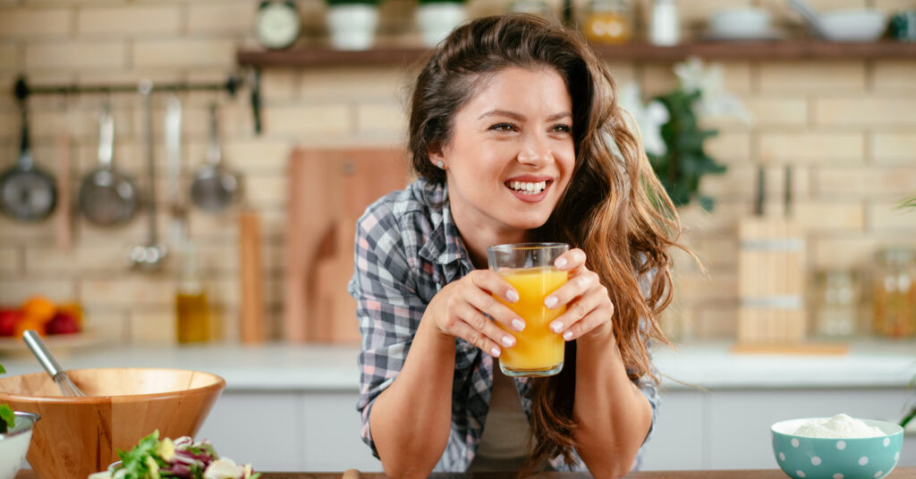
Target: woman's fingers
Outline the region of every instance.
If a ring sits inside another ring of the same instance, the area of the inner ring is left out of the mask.
[[[497,357],[501,354],[502,348],[509,348],[515,345],[516,339],[501,328],[469,303],[465,303],[462,307],[456,307],[454,311],[455,317],[449,324],[450,333],[464,339],[475,346]]]
[[[576,298],[586,294],[590,290],[597,287],[603,287],[597,274],[587,270],[585,270],[580,273],[572,277],[563,285],[545,298],[544,303],[548,309],[555,309],[561,306],[568,304]]]
[[[550,323],[549,327],[552,332],[559,334],[564,334],[568,329],[582,320],[597,310],[609,320],[613,313],[613,307],[608,297],[605,288],[601,287],[580,297],[568,305],[566,311]]]
[[[563,271],[572,271],[585,266],[586,259],[586,255],[584,251],[578,248],[575,248],[559,256],[554,262],[554,266]]]

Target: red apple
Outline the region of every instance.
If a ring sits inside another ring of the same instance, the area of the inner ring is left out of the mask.
[[[63,334],[71,334],[78,333],[80,330],[79,324],[75,316],[65,312],[58,312],[51,321],[46,324],[46,331],[48,335]]]
[[[11,337],[15,335],[16,325],[22,316],[21,312],[17,309],[7,308],[0,308],[0,337]]]

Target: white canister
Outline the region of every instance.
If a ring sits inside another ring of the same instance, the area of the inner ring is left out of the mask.
[[[650,34],[650,42],[655,45],[662,46],[671,46],[676,45],[679,41],[680,34],[679,27],[679,22],[675,0],[655,0],[653,7]]]
[[[379,16],[378,7],[374,5],[358,4],[331,5],[328,9],[327,20],[331,35],[331,42],[334,48],[341,50],[363,50],[371,48],[374,42]]]
[[[441,3],[420,4],[416,11],[416,20],[422,36],[423,45],[430,48],[435,47],[450,34],[452,30],[468,18],[464,4],[460,2],[443,2]]]

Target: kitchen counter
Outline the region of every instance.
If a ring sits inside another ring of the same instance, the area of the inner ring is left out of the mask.
[[[660,471],[632,472],[624,477],[632,479],[784,479],[788,477],[780,470],[715,470],[711,471]],[[459,474],[455,473],[435,473],[430,475],[430,479],[462,479],[466,478],[485,479],[515,479],[516,475],[512,473],[491,472],[487,473]],[[341,479],[344,474],[331,472],[321,473],[263,473],[261,479]],[[584,479],[593,477],[586,473],[574,473],[548,472],[537,474],[530,477],[542,479]],[[899,467],[886,477],[893,479],[916,479],[916,467]],[[39,479],[32,470],[23,470],[17,474],[16,479]],[[384,474],[378,473],[359,474],[360,479],[385,479]]]
[[[843,355],[806,355],[736,354],[730,351],[732,343],[725,341],[681,344],[676,352],[666,347],[656,349],[654,360],[663,377],[663,386],[670,389],[685,389],[687,384],[712,389],[904,388],[916,374],[916,341],[890,341],[864,340],[851,343],[848,353]],[[109,345],[69,350],[52,349],[66,368],[130,367],[193,368],[217,374],[227,379],[227,391],[357,391],[359,378],[357,363],[358,346],[296,345],[274,343],[255,347],[221,344],[197,346],[149,347],[114,347]],[[0,358],[10,375],[42,371],[38,363],[28,352]]]

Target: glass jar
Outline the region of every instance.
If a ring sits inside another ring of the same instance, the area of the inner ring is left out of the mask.
[[[858,314],[859,292],[857,277],[854,271],[847,270],[828,270],[817,273],[816,279],[814,304],[815,312],[815,327],[817,336],[825,338],[849,338],[855,334]]]
[[[207,297],[198,267],[198,259],[196,245],[189,240],[185,240],[181,245],[179,254],[180,260],[178,286],[175,299],[177,326],[177,340],[179,344],[208,342],[210,338],[210,313]]]
[[[873,332],[880,336],[896,338],[913,337],[916,333],[916,250],[912,247],[902,246],[884,248],[878,251],[875,274],[873,282],[874,303]]]
[[[632,22],[629,7],[626,0],[593,0],[590,4],[583,24],[584,34],[588,40],[595,43],[610,44],[620,44],[628,42],[632,35]]]

